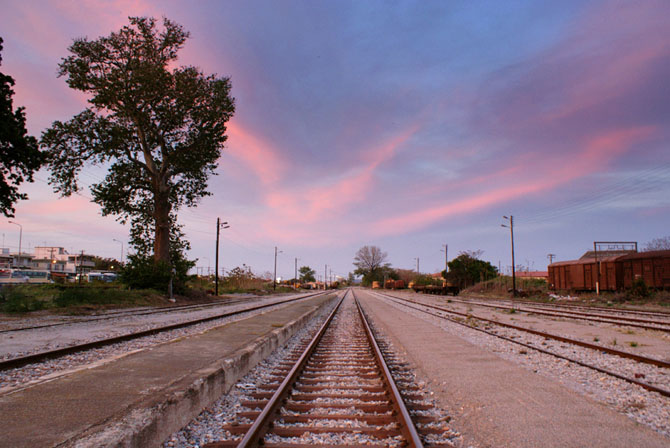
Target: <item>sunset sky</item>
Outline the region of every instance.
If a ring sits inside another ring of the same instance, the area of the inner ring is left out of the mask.
[[[444,269],[443,245],[448,243],[450,259],[465,250],[483,250],[483,258],[503,267],[511,264],[509,230],[501,227],[503,215],[514,215],[517,264],[545,271],[549,252],[562,261],[577,258],[596,241],[637,241],[641,244],[670,233],[670,1],[655,1],[291,1],[25,1],[3,1],[0,34],[5,39],[0,70],[16,79],[14,106],[26,106],[29,133],[37,137],[56,120],[66,121],[86,107],[86,95],[70,90],[56,71],[74,38],[105,36],[126,24],[128,16],[167,16],[192,33],[178,62],[231,78],[237,109],[228,129],[229,138],[209,190],[214,194],[179,214],[199,267],[213,267],[216,216],[232,225],[221,234],[221,264],[227,269],[247,263],[258,273],[272,271],[274,246],[280,247],[278,275],[292,278],[295,256],[322,274],[326,263],[340,276],[352,271],[353,254],[363,245],[379,245],[395,268],[415,268],[418,256],[422,273]],[[102,214],[88,193],[61,200],[47,184],[48,172],[40,170],[35,183],[23,186],[31,199],[18,204],[15,220],[23,225],[23,250],[42,244],[118,258],[122,247],[112,239],[127,241],[129,230]],[[19,228],[1,219],[4,246],[18,250]],[[105,177],[101,169],[85,169],[80,180],[89,186]]]

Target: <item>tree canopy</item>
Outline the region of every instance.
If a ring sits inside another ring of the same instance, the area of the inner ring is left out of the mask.
[[[204,196],[211,195],[207,190],[209,176],[214,174],[226,136],[226,124],[234,112],[234,99],[230,96],[231,86],[229,78],[203,74],[197,67],[176,66],[175,62],[189,35],[181,26],[165,18],[160,28],[154,18],[130,17],[128,25],[108,36],[89,41],[85,38],[76,39],[69,49],[71,54],[60,62],[59,76],[65,77],[69,87],[89,94],[89,107],[67,122],[56,121],[42,136],[41,144],[46,148],[51,172],[50,181],[56,192],[66,197],[80,189],[76,179],[85,165],[109,166],[107,177],[91,187],[92,199],[101,206],[103,215],[115,215],[120,222],[131,222],[131,242],[140,253],[150,251],[146,241],[152,240],[154,261],[168,263],[174,256],[174,246],[181,236],[177,223],[177,212],[182,206],[193,207]]]
[[[311,282],[315,282],[316,280],[315,276],[316,272],[311,268],[308,266],[301,266],[298,271],[300,275],[299,278],[301,283]]]
[[[443,271],[442,275],[451,283],[462,288],[474,285],[475,283],[493,278],[497,275],[497,269],[489,262],[479,259],[482,253],[481,251],[466,251],[458,253],[460,254],[448,263],[449,273]]]
[[[0,72],[0,213],[7,217],[13,217],[15,212],[14,206],[17,201],[27,199],[27,194],[19,192],[18,186],[25,180],[32,182],[34,173],[41,166],[43,158],[38,148],[37,140],[31,136],[27,135],[25,109],[21,107],[13,110],[13,98],[14,92],[12,88],[16,83],[13,78]],[[2,61],[1,53],[3,49],[3,39],[0,37],[0,65]]]

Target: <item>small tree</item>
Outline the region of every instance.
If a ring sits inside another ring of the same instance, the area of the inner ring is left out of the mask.
[[[308,266],[304,266],[299,269],[300,277],[299,275],[300,281],[301,283],[314,282],[316,281],[315,276],[316,272]]]
[[[664,237],[654,238],[646,244],[643,250],[644,251],[670,250],[670,236],[666,236]]]
[[[447,274],[444,270],[442,274],[448,281],[461,288],[465,288],[471,286],[480,281],[484,281],[493,278],[497,275],[497,269],[491,263],[479,259],[482,253],[481,251],[466,251],[458,253],[460,254],[448,263],[449,269]]]
[[[226,137],[226,123],[234,113],[234,101],[230,94],[230,78],[203,75],[196,67],[177,67],[174,61],[190,34],[179,25],[165,18],[161,30],[153,18],[131,17],[129,25],[110,35],[96,40],[76,39],[69,49],[72,55],[61,61],[59,75],[66,76],[69,87],[90,94],[91,106],[65,124],[57,120],[42,136],[42,144],[47,150],[51,172],[50,182],[63,197],[79,191],[77,176],[85,164],[109,166],[109,173],[103,181],[92,186],[93,200],[101,206],[103,215],[114,215],[123,223],[130,221],[133,233],[131,242],[146,242],[147,236],[151,237],[154,262],[169,264],[174,253],[170,243],[175,241],[176,212],[181,206],[194,207],[200,198],[210,194],[207,190],[208,177],[213,174]],[[139,250],[140,257],[146,257],[146,250]]]
[[[12,97],[14,93],[12,88],[15,83],[13,78],[0,72],[0,213],[7,217],[13,217],[15,210],[14,206],[17,201],[27,199],[27,195],[19,192],[18,187],[25,180],[33,182],[33,174],[42,165],[43,157],[38,148],[37,140],[33,137],[27,135],[26,124],[26,118],[24,108],[20,107],[14,110]],[[0,37],[0,64],[2,60],[1,56],[3,39]]]

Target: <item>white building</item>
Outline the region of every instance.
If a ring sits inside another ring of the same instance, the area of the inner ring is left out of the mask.
[[[33,269],[40,270],[47,270],[57,272],[64,272],[75,273],[80,271],[87,272],[93,269],[95,265],[95,256],[91,255],[73,254],[69,254],[63,247],[41,246],[35,247],[35,252],[30,265]]]

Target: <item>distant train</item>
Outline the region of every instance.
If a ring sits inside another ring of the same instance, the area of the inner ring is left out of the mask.
[[[553,263],[548,266],[548,278],[549,288],[553,290],[595,291],[597,282],[600,291],[620,291],[631,288],[635,280],[642,279],[648,287],[659,289],[670,289],[670,250],[663,250],[612,256],[605,256],[598,259],[591,258]]]

